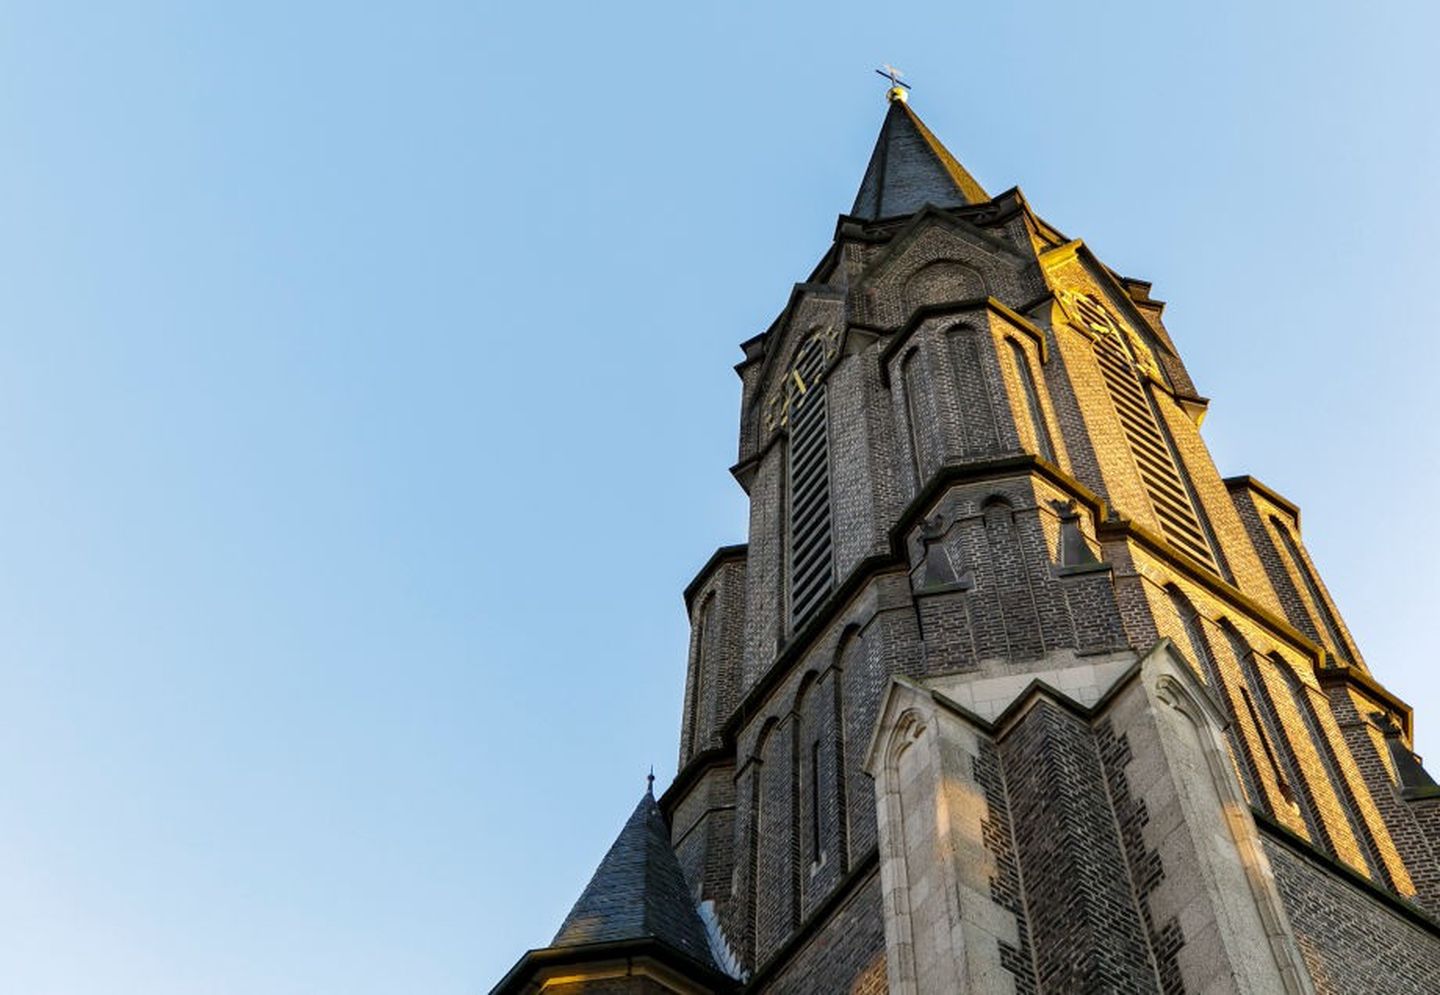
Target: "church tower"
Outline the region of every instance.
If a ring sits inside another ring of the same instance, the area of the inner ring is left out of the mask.
[[[832,245],[768,329],[742,344],[739,455],[732,472],[750,498],[749,542],[719,549],[683,593],[692,625],[677,778],[658,800],[647,794],[550,947],[528,953],[495,989],[496,993],[697,992],[876,993],[1431,993],[1440,988],[1440,791],[1411,751],[1411,711],[1371,674],[1304,546],[1299,508],[1252,476],[1221,477],[1199,433],[1208,403],[1192,382],[1146,282],[1121,276],[1035,213],[1017,188],[992,197],[922,123],[896,85],[852,210],[839,218]]]

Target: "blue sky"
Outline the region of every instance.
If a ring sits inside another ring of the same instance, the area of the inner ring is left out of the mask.
[[[1419,710],[1419,749],[1440,749],[1440,687],[1428,638],[1440,585],[1432,565],[1437,355],[1437,19],[1433,4],[846,4],[51,4],[0,4],[0,897],[0,990],[36,994],[484,992],[525,948],[546,943],[639,795],[650,762],[663,786],[674,772],[686,636],[679,591],[716,545],[744,540],[745,507],[733,481],[739,343],[764,328],[821,254],[852,197],[885,107],[877,63],[898,63],[916,83],[912,105],[992,192],[1019,184],[1042,215],[1125,273],[1150,280],[1201,391],[1215,399],[1205,432],[1223,473],[1251,472],[1303,505],[1306,540],[1377,675]]]

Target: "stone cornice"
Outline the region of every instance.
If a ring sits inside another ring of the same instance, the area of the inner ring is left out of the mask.
[[[579,981],[588,974],[595,977],[647,975],[688,986],[688,990],[696,995],[706,992],[727,993],[739,991],[739,983],[714,968],[703,964],[653,938],[640,939],[528,950],[492,990],[489,995],[519,995],[529,990],[529,983],[542,973],[554,973],[568,968]],[[685,992],[687,987],[676,989]]]
[[[670,817],[682,796],[689,792],[705,775],[718,768],[735,766],[735,752],[733,743],[701,751],[694,755],[676,775],[657,802],[662,810]]]
[[[742,543],[718,547],[683,590],[683,598],[688,612],[692,607],[694,596],[708,579],[723,563],[746,559],[748,552],[748,544]]]
[[[1252,475],[1242,474],[1221,479],[1229,491],[1241,488],[1254,490],[1289,514],[1293,518],[1297,531],[1300,527],[1301,515],[1300,507]]]
[[[1309,658],[1318,675],[1351,672],[1326,667],[1327,653],[1322,647],[1259,602],[1170,545],[1166,540],[1132,520],[1112,516],[1106,501],[1063,470],[1035,456],[1025,454],[942,468],[907,506],[889,532],[889,552],[873,554],[857,564],[800,629],[788,639],[765,672],[748,691],[721,730],[726,742],[733,742],[749,719],[763,710],[766,700],[788,675],[792,665],[808,651],[814,641],[844,609],[848,602],[875,576],[909,568],[903,537],[922,520],[932,504],[953,484],[1016,476],[1031,472],[1063,490],[1090,511],[1098,540],[1134,541],[1179,574],[1202,587],[1235,612],[1242,612]],[[1408,723],[1409,707],[1372,679],[1355,681],[1403,710]]]
[[[837,244],[846,241],[873,244],[882,244],[890,241],[907,229],[915,217],[926,212],[956,218],[977,226],[981,223],[987,226],[1003,223],[1018,214],[1029,211],[1018,187],[1012,187],[984,203],[942,208],[929,205],[919,211],[877,219],[865,219],[846,214],[838,215],[833,238]]]
[[[1349,685],[1359,689],[1369,697],[1386,706],[1400,717],[1403,731],[1407,739],[1413,742],[1413,711],[1409,704],[1381,685],[1369,673],[1352,666],[1337,667],[1317,667],[1316,674],[1322,686]]]
[[[1023,315],[991,295],[958,301],[921,306],[899,329],[888,332],[881,328],[855,323],[848,326],[890,337],[879,356],[879,371],[882,384],[889,386],[888,364],[901,351],[916,331],[926,322],[935,318],[985,311],[996,314],[1035,340],[1040,350],[1042,363],[1048,361],[1048,345],[1041,329]]]

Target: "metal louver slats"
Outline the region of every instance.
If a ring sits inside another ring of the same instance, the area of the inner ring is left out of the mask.
[[[1162,433],[1153,403],[1135,370],[1127,350],[1113,330],[1096,336],[1095,347],[1101,371],[1153,509],[1167,538],[1180,549],[1213,569],[1216,562],[1204,529],[1166,438]]]
[[[807,388],[796,398],[792,410],[789,446],[790,506],[790,584],[792,625],[799,625],[833,587],[833,573],[827,414],[824,384],[817,382],[823,370],[823,352],[818,343],[806,347],[795,370]]]

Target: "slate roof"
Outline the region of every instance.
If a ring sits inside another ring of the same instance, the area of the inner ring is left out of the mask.
[[[903,99],[892,98],[887,113],[851,212],[852,216],[867,220],[911,214],[929,203],[940,208],[985,203],[992,198],[928,129]]]
[[[707,936],[671,844],[669,829],[652,792],[646,792],[556,935],[551,947],[556,948],[647,938],[660,941],[712,969],[716,969]]]

